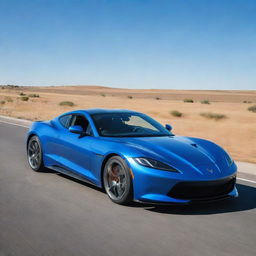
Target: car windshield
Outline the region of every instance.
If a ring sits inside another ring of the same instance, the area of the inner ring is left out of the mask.
[[[109,137],[149,137],[164,136],[168,136],[173,135],[156,121],[148,116],[144,114],[138,113],[98,113],[96,114],[92,114],[91,116],[94,122],[100,136]]]

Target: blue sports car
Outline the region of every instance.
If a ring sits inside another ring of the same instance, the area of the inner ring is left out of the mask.
[[[61,115],[50,121],[40,121],[34,122],[27,135],[27,151],[28,161],[32,169],[36,171],[43,171],[48,168],[88,182],[104,189],[111,200],[119,204],[128,204],[134,201],[162,204],[168,203],[181,204],[186,204],[196,201],[207,201],[239,196],[235,186],[237,169],[236,165],[229,155],[219,146],[209,141],[197,138],[193,138],[174,135],[171,131],[172,127],[169,125],[163,126],[150,117],[142,113],[126,110],[89,109],[69,112]]]

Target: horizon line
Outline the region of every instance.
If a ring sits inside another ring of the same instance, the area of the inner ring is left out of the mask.
[[[135,90],[160,90],[164,91],[171,90],[193,91],[256,91],[256,89],[200,89],[192,88],[194,89],[176,88],[140,88],[138,87],[134,88],[120,87],[101,85],[95,85],[87,84],[89,85],[83,84],[85,85],[73,84],[65,84],[45,85],[29,85],[9,84],[0,84],[0,87],[44,87],[72,87],[92,87],[90,88],[96,87],[112,89]]]

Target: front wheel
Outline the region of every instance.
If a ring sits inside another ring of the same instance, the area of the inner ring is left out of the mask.
[[[27,153],[28,161],[30,166],[34,171],[41,172],[45,170],[45,168],[43,162],[42,148],[41,145],[39,138],[37,136],[33,136],[28,140]]]
[[[129,170],[129,168],[126,163],[122,158],[118,156],[114,156],[109,159],[104,167],[103,176],[104,187],[107,194],[112,201],[118,204],[126,205],[132,202],[133,198],[133,189],[131,176]]]

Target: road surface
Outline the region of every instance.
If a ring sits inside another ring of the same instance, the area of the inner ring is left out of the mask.
[[[108,256],[119,255],[134,255],[203,256],[214,255],[219,256],[226,255],[239,256],[256,255],[256,182],[256,176],[243,174],[243,180],[238,180],[239,198],[208,204],[185,206],[152,206],[136,204],[130,207],[120,206],[111,202],[103,192],[91,186],[52,172],[46,173],[36,173],[29,168],[26,158],[24,143],[27,128],[0,122],[0,256],[15,255],[22,256],[39,255],[76,255]]]

